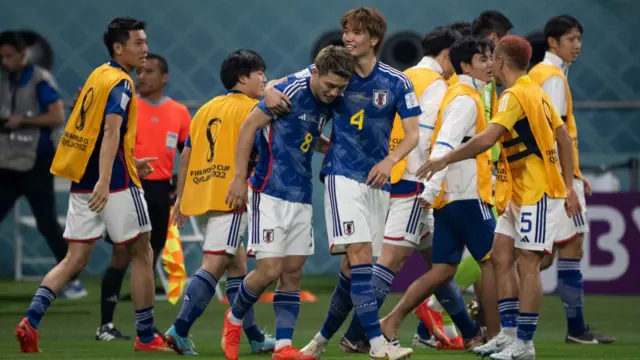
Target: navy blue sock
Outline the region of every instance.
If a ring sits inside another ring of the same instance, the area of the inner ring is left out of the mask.
[[[372,284],[377,303],[377,309],[380,309],[385,300],[395,276],[395,273],[391,270],[382,265],[376,264],[373,267],[373,273]],[[345,333],[345,337],[351,341],[366,340],[366,335],[360,323],[358,316],[353,316],[349,327]]]
[[[586,330],[583,315],[583,303],[584,297],[583,278],[580,267],[580,260],[576,259],[559,259],[557,264],[558,272],[558,283],[557,292],[564,304],[567,321],[569,335],[576,336],[582,335]]]
[[[264,336],[256,324],[255,319],[253,307],[251,308],[243,320],[243,329],[249,341],[254,341],[260,343],[264,342]],[[226,284],[226,291],[228,300],[230,304],[233,304],[234,300],[245,277],[246,276],[241,276],[237,277],[227,277]]]
[[[422,321],[418,320],[417,329],[417,331],[416,331],[418,335],[421,340],[429,340],[431,337],[431,335],[429,331]]]
[[[39,324],[47,309],[56,298],[56,294],[49,288],[45,286],[40,286],[37,290],[27,311],[25,315],[32,326],[36,329],[38,329]]]
[[[274,295],[273,306],[276,318],[276,340],[280,348],[291,344],[292,339],[296,323],[300,310],[300,291],[280,291],[276,290]]]
[[[150,343],[154,338],[154,323],[153,318],[154,314],[154,310],[153,306],[143,309],[135,310],[136,323],[135,323],[137,335],[142,343]]]
[[[379,322],[377,302],[372,285],[373,271],[373,266],[370,264],[351,266],[351,297],[356,314],[360,321],[361,325],[370,341],[382,336]]]
[[[353,305],[350,293],[351,289],[351,279],[341,272],[339,278],[339,282],[334,290],[327,316],[320,331],[321,335],[327,340],[332,338],[344,322],[351,311]]]
[[[217,279],[210,273],[203,269],[198,269],[185,289],[184,301],[178,316],[174,324],[175,329],[177,334],[182,337],[186,337],[190,329],[196,320],[204,311],[215,294]]]
[[[517,338],[524,341],[532,341],[537,327],[538,317],[538,313],[520,313],[518,318],[517,333]]]
[[[454,280],[451,280],[448,284],[440,286],[434,293],[437,299],[451,318],[453,322],[460,331],[463,339],[470,339],[474,337],[478,334],[478,328],[475,322],[470,317],[467,311],[461,294]]]
[[[241,284],[238,294],[235,299],[232,305],[231,312],[233,316],[237,319],[244,319],[253,306],[259,299],[259,295],[254,294],[246,285],[246,277]]]
[[[498,308],[500,316],[501,323],[502,329],[516,329],[519,311],[519,303],[518,298],[506,298],[498,301]]]

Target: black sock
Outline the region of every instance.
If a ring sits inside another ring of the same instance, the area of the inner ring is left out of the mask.
[[[101,293],[101,324],[104,325],[113,322],[113,318],[116,306],[120,296],[123,279],[127,269],[120,269],[109,267],[105,273],[102,280]]]

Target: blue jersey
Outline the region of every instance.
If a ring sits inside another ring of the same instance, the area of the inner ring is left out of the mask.
[[[250,186],[256,191],[278,198],[292,202],[311,204],[312,200],[312,157],[315,145],[322,132],[324,126],[331,116],[329,106],[316,99],[311,92],[308,76],[295,79],[276,85],[276,89],[287,95],[292,103],[290,112],[281,117],[273,116],[266,106],[263,100],[256,106],[272,118],[271,122],[256,133],[256,146],[258,150],[258,161],[253,174],[249,180]]]
[[[113,163],[110,187],[110,191],[113,192],[124,190],[131,186],[135,186],[130,181],[128,170],[125,161],[123,142],[124,136],[127,130],[127,124],[130,100],[132,99],[131,85],[127,80],[123,80],[115,86],[114,86],[109,95],[105,109],[104,116],[111,114],[116,114],[122,116],[123,120],[120,129],[120,140],[116,155]],[[88,161],[85,172],[80,182],[71,184],[71,192],[92,192],[99,178],[99,162],[100,152],[103,136],[103,129],[101,129],[94,149]],[[109,64],[114,67],[121,68],[117,63],[110,61]]]
[[[420,115],[421,111],[412,83],[404,74],[388,65],[378,61],[370,75],[364,78],[355,73],[351,79],[342,97],[336,99],[333,109],[331,144],[329,151],[324,160],[321,175],[339,175],[352,179],[361,183],[365,183],[372,168],[389,154],[389,147],[390,135],[396,113],[403,119]],[[390,185],[388,181],[383,189],[389,191]],[[297,76],[307,73],[309,69],[301,71]]]

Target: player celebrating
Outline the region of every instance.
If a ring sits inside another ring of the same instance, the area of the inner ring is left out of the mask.
[[[302,354],[292,346],[292,338],[300,308],[300,280],[305,259],[314,252],[312,225],[312,159],[313,149],[326,153],[329,144],[326,138],[319,141],[324,126],[331,116],[330,109],[326,104],[331,103],[342,94],[354,72],[355,61],[344,47],[328,46],[319,52],[315,60],[315,66],[310,76],[291,80],[277,85],[276,89],[289,97],[292,104],[292,111],[283,116],[274,116],[267,108],[263,101],[254,109],[240,131],[236,153],[236,174],[229,188],[227,203],[237,208],[244,206],[248,199],[248,213],[251,226],[249,233],[249,252],[257,257],[257,267],[246,277],[235,300],[225,316],[222,344],[225,357],[230,360],[238,359],[240,326],[245,315],[269,284],[278,280],[273,303],[276,316],[276,346],[272,359],[287,360],[313,360],[312,356]],[[255,171],[249,180],[250,189],[247,197],[247,164],[254,142],[256,136],[259,156]]]
[[[148,213],[139,177],[150,173],[149,159],[138,161],[132,157],[136,134],[136,106],[134,86],[129,73],[144,64],[148,49],[144,22],[130,18],[116,18],[109,25],[104,35],[104,41],[112,60],[93,71],[85,83],[68,122],[51,167],[51,173],[72,180],[64,237],[70,243],[66,258],[46,275],[35,295],[25,317],[16,328],[16,334],[22,352],[40,352],[37,329],[40,321],[58,293],[72,276],[80,272],[87,264],[97,239],[101,238],[106,230],[115,245],[126,245],[131,259],[131,290],[136,316],[136,328],[137,334],[134,350],[139,351],[165,351],[169,350],[161,337],[154,335],[153,317],[154,286],[149,232],[151,228],[148,218]]]
[[[458,148],[439,158],[431,158],[426,167],[428,178],[449,165],[477,155],[487,150],[500,139],[502,147],[496,189],[496,199],[500,217],[497,224],[491,257],[495,267],[502,331],[488,343],[475,349],[476,354],[491,355],[491,359],[535,359],[535,351],[532,340],[537,326],[538,314],[542,297],[542,288],[540,276],[540,263],[543,253],[551,251],[563,210],[563,205],[569,215],[574,215],[580,211],[580,204],[572,187],[567,191],[565,184],[571,184],[573,175],[573,145],[566,127],[542,90],[526,73],[532,49],[525,38],[508,35],[498,43],[493,56],[493,77],[507,88],[501,97],[498,112],[486,129]],[[518,264],[519,282],[513,277],[515,260]],[[521,300],[518,305],[518,293]]]
[[[567,80],[568,65],[576,60],[581,48],[582,25],[571,15],[561,15],[550,19],[545,25],[544,32],[547,48],[543,61],[530,70],[529,76],[540,85],[565,123],[574,145],[574,175],[572,185],[575,190],[583,210],[573,218],[565,217],[559,225],[553,253],[558,252],[558,293],[564,304],[568,327],[566,342],[582,344],[603,344],[612,343],[615,339],[592,332],[585,324],[583,317],[583,285],[580,261],[583,255],[582,245],[584,238],[584,233],[588,231],[585,196],[591,193],[589,182],[583,176],[579,168],[578,144],[576,123],[573,113],[573,104],[570,87]],[[553,255],[545,258],[543,269],[549,267],[553,260]]]
[[[412,82],[418,94],[422,113],[419,118],[420,144],[393,167],[391,174],[391,194],[389,214],[386,222],[382,253],[374,266],[374,285],[379,308],[383,303],[396,273],[415,249],[419,250],[427,263],[431,265],[431,234],[433,227],[433,218],[431,213],[421,209],[418,203],[418,198],[424,187],[415,175],[418,168],[426,162],[431,144],[431,136],[441,103],[447,88],[446,81],[454,72],[450,59],[449,48],[456,40],[455,32],[446,27],[438,27],[427,34],[422,42],[424,57],[417,65],[404,72]],[[448,310],[458,316],[456,320],[461,328],[472,328],[474,336],[477,330],[465,310],[464,302],[455,284],[448,286],[446,284],[437,290],[440,298],[448,300],[444,302]],[[346,352],[362,352],[367,351],[366,337],[357,317],[353,317],[349,328],[340,342],[341,349]],[[401,119],[396,115],[391,135],[390,146],[392,152],[404,136]],[[424,333],[425,327],[421,327],[422,340],[417,334],[413,344],[423,344],[430,336]],[[438,338],[446,340],[440,333]]]
[[[234,300],[246,272],[246,258],[242,238],[247,226],[247,221],[244,208],[235,209],[225,203],[227,189],[236,173],[235,149],[240,128],[264,91],[266,65],[261,56],[254,51],[242,49],[234,52],[225,59],[220,69],[220,77],[228,93],[214,98],[198,110],[191,123],[190,133],[181,157],[176,200],[172,221],[182,227],[186,216],[205,215],[208,219],[205,234],[203,262],[185,289],[184,301],[178,317],[165,335],[168,344],[179,354],[196,355],[188,338],[188,332],[198,317],[202,314],[214,295],[218,279],[227,271],[227,293],[230,301]],[[253,352],[271,351],[275,344],[273,339],[262,334],[254,323],[252,309],[245,320],[244,327]]]
[[[486,308],[489,334],[494,336],[500,331],[495,295],[493,266],[489,260],[495,222],[491,214],[492,192],[490,152],[482,152],[473,159],[466,160],[437,173],[426,184],[421,196],[425,203],[421,206],[434,208],[433,268],[411,285],[395,308],[380,322],[386,337],[397,338],[397,330],[405,316],[436,289],[454,276],[466,245],[474,258],[482,265],[483,281],[481,299]],[[459,82],[448,89],[441,104],[432,137],[432,157],[441,157],[483,131],[487,125],[480,92],[491,79],[491,58],[486,57],[493,47],[489,42],[466,36],[451,46],[450,51],[451,62],[459,76]],[[474,347],[482,338],[480,330],[473,323],[471,327],[460,329],[466,348]],[[465,226],[460,228],[458,218],[465,216]],[[463,305],[457,312],[469,317]],[[419,169],[416,176],[424,175]],[[452,317],[461,315],[451,313]]]

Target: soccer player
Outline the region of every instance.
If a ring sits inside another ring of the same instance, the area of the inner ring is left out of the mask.
[[[526,73],[531,55],[531,46],[523,37],[508,35],[498,43],[493,56],[493,75],[498,84],[504,85],[506,89],[501,97],[498,112],[483,132],[473,137],[466,143],[442,157],[432,157],[426,167],[428,179],[448,165],[477,155],[487,150],[500,140],[502,148],[496,187],[496,197],[499,216],[491,256],[495,269],[500,317],[502,328],[501,332],[486,344],[473,350],[478,354],[490,355],[492,359],[536,359],[533,338],[537,324],[542,295],[540,264],[543,254],[551,251],[558,229],[559,222],[565,211],[572,216],[579,212],[581,207],[572,185],[573,171],[573,144],[566,127],[542,90]],[[519,280],[515,278],[514,266],[517,262]]]
[[[419,207],[418,198],[424,187],[415,174],[419,167],[426,162],[431,144],[431,136],[441,102],[447,89],[446,81],[454,71],[450,60],[449,47],[456,41],[456,34],[447,27],[438,27],[427,34],[422,43],[424,57],[417,65],[405,71],[405,75],[411,80],[418,96],[422,113],[419,118],[420,137],[419,144],[407,157],[396,163],[391,172],[391,195],[389,213],[385,226],[382,252],[373,268],[375,292],[379,308],[383,303],[396,273],[415,249],[419,250],[427,263],[431,266],[431,235],[433,228],[433,218],[431,213]],[[353,317],[349,327],[339,344],[342,350],[347,352],[368,352],[366,336],[357,317]],[[445,285],[438,289],[438,295],[444,299],[448,310],[457,314],[465,310],[464,302],[455,284],[449,287]],[[404,136],[401,118],[396,114],[391,134],[390,149],[393,152]],[[424,325],[417,330],[423,335],[414,337],[414,345],[423,345],[431,338]],[[461,327],[474,327],[471,318],[467,317],[457,318]],[[447,340],[440,335],[440,339]]]
[[[135,144],[137,113],[133,81],[129,75],[134,69],[144,65],[148,49],[144,22],[130,18],[116,18],[109,25],[104,35],[104,41],[112,60],[94,70],[86,81],[66,126],[50,170],[55,175],[64,177],[72,181],[64,237],[70,243],[66,258],[47,274],[35,294],[25,317],[16,328],[16,334],[22,352],[39,352],[37,326],[60,290],[74,274],[79,273],[88,262],[96,241],[103,236],[106,229],[115,246],[126,246],[132,264],[131,289],[136,316],[136,328],[137,334],[134,350],[139,351],[169,351],[162,338],[154,334],[153,318],[154,286],[149,232],[151,228],[139,176],[146,176],[151,170],[149,159],[137,160],[133,158],[133,149]]]
[[[241,49],[230,54],[223,62],[220,72],[220,78],[228,93],[214,98],[199,109],[191,123],[190,132],[181,156],[176,199],[171,221],[181,227],[184,223],[185,217],[202,215],[207,218],[202,265],[196,272],[184,291],[184,302],[175,322],[165,333],[166,342],[179,354],[196,355],[189,339],[188,332],[196,320],[204,311],[214,295],[218,280],[227,272],[227,297],[233,303],[247,270],[243,238],[247,225],[245,208],[234,209],[226,204],[226,192],[236,173],[235,148],[241,126],[264,92],[266,66],[262,57],[254,51]],[[263,335],[256,326],[252,309],[242,323],[253,353],[271,351],[275,344],[274,339]]]
[[[432,258],[433,267],[409,287],[398,304],[380,323],[386,337],[397,338],[397,331],[404,317],[432,293],[436,288],[445,284],[454,276],[466,245],[472,255],[481,265],[485,283],[482,287],[481,299],[486,308],[489,335],[496,335],[500,329],[493,283],[494,273],[489,256],[492,244],[495,221],[490,211],[493,202],[492,197],[491,165],[489,152],[482,152],[475,157],[440,171],[427,182],[421,196],[424,208],[432,207],[434,211],[434,232]],[[486,57],[492,46],[487,40],[479,40],[473,37],[465,37],[452,45],[449,52],[452,64],[459,77],[459,82],[447,90],[442,101],[431,139],[431,157],[441,157],[483,131],[487,126],[480,92],[491,79],[491,58]],[[468,322],[472,326],[460,329],[465,347],[470,349],[482,340],[482,333],[474,323]],[[468,315],[464,306],[455,313],[449,313],[453,318]],[[459,217],[465,219],[464,227],[460,228]],[[423,176],[422,169],[418,169],[417,177]]]
[[[402,73],[376,59],[386,31],[386,21],[380,12],[371,8],[359,8],[350,10],[341,17],[342,38],[345,46],[356,59],[356,71],[342,97],[337,102],[334,108],[330,150],[324,160],[321,176],[325,183],[325,215],[332,254],[347,254],[343,258],[339,283],[334,291],[329,311],[321,330],[301,351],[316,358],[320,356],[327,343],[346,319],[350,311],[354,308],[370,343],[370,357],[377,358],[401,359],[410,355],[413,350],[390,345],[383,337],[379,326],[378,311],[375,290],[383,279],[373,280],[373,276],[381,278],[385,274],[373,272],[372,257],[380,256],[384,232],[384,225],[389,206],[390,189],[389,176],[394,165],[406,156],[417,145],[419,138],[418,117],[421,113],[419,103],[410,80]],[[391,129],[397,112],[400,116],[405,136],[396,147],[393,153],[389,155],[389,144]],[[282,97],[274,90],[272,105],[275,110],[286,110],[286,104],[279,105]],[[309,73],[307,68],[298,74]]]
[[[236,173],[228,192],[227,203],[237,208],[247,203],[250,226],[248,251],[257,258],[257,266],[245,279],[235,300],[225,316],[222,344],[225,357],[230,360],[236,360],[239,356],[240,325],[247,312],[271,283],[277,281],[273,305],[276,316],[276,347],[272,356],[273,360],[313,360],[312,355],[304,355],[292,345],[292,338],[300,308],[300,281],[304,262],[314,251],[312,224],[312,157],[314,149],[326,153],[329,144],[327,139],[321,137],[323,127],[331,116],[329,105],[341,95],[354,72],[355,60],[344,47],[328,46],[318,53],[311,75],[277,84],[275,88],[289,97],[293,110],[282,116],[273,115],[262,100],[251,113],[240,131],[236,153]],[[256,137],[259,157],[254,173],[248,181],[250,189],[247,193],[247,163]]]
[[[138,116],[134,157],[139,158],[153,157],[158,159],[154,162],[154,172],[141,180],[149,213],[149,218],[152,228],[150,241],[153,252],[153,260],[154,270],[158,258],[165,244],[170,214],[170,197],[174,194],[171,181],[176,151],[182,151],[188,134],[191,117],[186,106],[164,95],[164,90],[169,78],[169,69],[166,59],[156,54],[148,54],[145,65],[136,71],[136,87],[138,91],[137,102]],[[123,335],[113,324],[114,313],[120,294],[122,283],[129,264],[126,248],[113,247],[111,263],[103,276],[101,290],[101,325],[96,332],[96,341],[129,340],[128,336]]]
[[[569,15],[562,15],[551,18],[544,27],[544,35],[547,47],[544,60],[530,70],[529,76],[540,85],[563,120],[574,144],[574,169],[572,186],[575,190],[583,210],[572,218],[564,216],[559,225],[553,254],[558,253],[558,293],[564,304],[568,328],[566,342],[581,344],[605,344],[612,343],[614,339],[591,331],[585,324],[583,314],[584,289],[580,264],[583,254],[584,233],[588,231],[585,196],[591,193],[590,185],[579,169],[578,143],[576,123],[573,112],[573,102],[567,76],[568,68],[576,59],[581,49],[583,28],[577,19]],[[543,269],[551,266],[554,255],[545,257]]]

